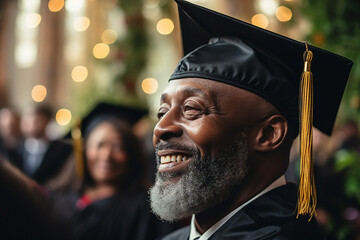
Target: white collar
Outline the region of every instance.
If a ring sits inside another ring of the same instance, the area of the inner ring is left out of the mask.
[[[286,180],[283,174],[281,177],[276,180],[259,193],[255,196],[231,212],[223,218],[216,223],[210,228],[202,235],[197,231],[195,224],[195,217],[194,213],[191,220],[190,235],[189,240],[193,240],[198,237],[200,237],[199,240],[206,240],[209,238],[222,226],[234,215],[240,210],[247,205],[262,195],[276,188],[286,184]]]

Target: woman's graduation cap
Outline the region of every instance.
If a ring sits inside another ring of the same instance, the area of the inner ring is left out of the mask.
[[[73,138],[73,143],[76,161],[76,168],[77,174],[81,179],[84,174],[83,144],[83,137],[86,137],[97,125],[106,120],[113,119],[119,119],[129,124],[129,126],[132,126],[148,113],[148,109],[143,109],[131,107],[123,105],[118,105],[104,102],[100,102],[80,121],[72,128],[71,133],[67,134],[67,138]]]
[[[314,214],[316,203],[316,194],[313,177],[312,162],[312,125],[327,134],[331,134],[337,113],[352,65],[350,60],[335,54],[277,34],[205,8],[195,5],[183,0],[174,0],[177,1],[181,28],[183,47],[185,57],[180,61],[169,81],[184,78],[201,78],[213,80],[239,87],[252,92],[262,97],[275,106],[287,119],[292,130],[297,134],[300,128],[301,150],[301,175],[298,198],[298,214]],[[312,82],[312,73],[315,77]]]

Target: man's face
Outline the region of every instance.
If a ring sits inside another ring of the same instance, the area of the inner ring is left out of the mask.
[[[153,211],[165,220],[174,221],[202,211],[218,204],[225,200],[246,175],[248,170],[248,155],[249,147],[246,129],[258,121],[258,116],[253,113],[257,108],[255,99],[252,94],[244,90],[228,85],[205,79],[183,79],[171,81],[162,96],[158,113],[159,121],[154,130],[153,141],[157,153],[158,169],[156,182],[150,193]]]
[[[45,136],[46,128],[50,120],[50,119],[42,114],[37,113],[32,111],[25,113],[21,120],[21,130],[23,134],[27,137],[41,138]]]

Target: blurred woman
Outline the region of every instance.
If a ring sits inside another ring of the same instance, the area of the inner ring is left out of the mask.
[[[83,183],[78,191],[67,193],[63,198],[57,197],[57,207],[65,219],[70,223],[72,231],[71,239],[108,239],[145,240],[155,239],[173,230],[171,226],[158,220],[150,211],[147,199],[148,179],[142,149],[137,138],[133,134],[129,125],[115,117],[107,116],[102,116],[94,119],[83,129],[84,145],[84,168]]]

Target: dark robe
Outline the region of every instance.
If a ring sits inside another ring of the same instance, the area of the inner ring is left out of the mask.
[[[41,162],[39,166],[31,176],[28,176],[40,184],[44,184],[50,180],[58,174],[62,168],[64,164],[72,152],[73,147],[69,144],[59,140],[55,140],[50,142],[48,147]],[[23,171],[24,160],[22,158],[18,164],[13,164]],[[20,155],[25,157],[26,153],[23,143],[21,148],[20,146]]]
[[[61,214],[62,219],[67,223],[71,233],[69,239],[76,240],[106,239],[133,240],[149,240],[156,239],[167,234],[176,229],[176,228],[168,223],[160,221],[155,215],[151,213],[146,193],[131,193],[126,194],[117,194],[111,197],[93,202],[83,208],[76,207],[80,196],[76,194],[70,194],[60,202],[57,202],[57,214]]]
[[[5,141],[4,139],[0,139],[0,155],[13,164],[13,165],[18,166],[19,162],[21,162],[21,158],[19,148],[20,143],[15,146],[9,147],[11,146],[5,146],[7,145],[3,142]]]
[[[32,180],[24,175],[15,167],[6,161],[0,158],[0,240],[50,240],[68,240],[57,224],[57,220],[52,217],[50,213],[50,205],[47,196],[42,188]]]
[[[212,240],[252,240],[261,239],[298,240],[318,240],[325,239],[322,234],[314,217],[309,223],[305,218],[296,219],[294,214],[297,201],[297,189],[295,185],[288,183],[288,184],[275,189],[261,196],[250,203],[238,212],[232,217],[209,238]],[[188,226],[177,231],[163,238],[163,240],[188,240],[190,233],[190,227]]]

